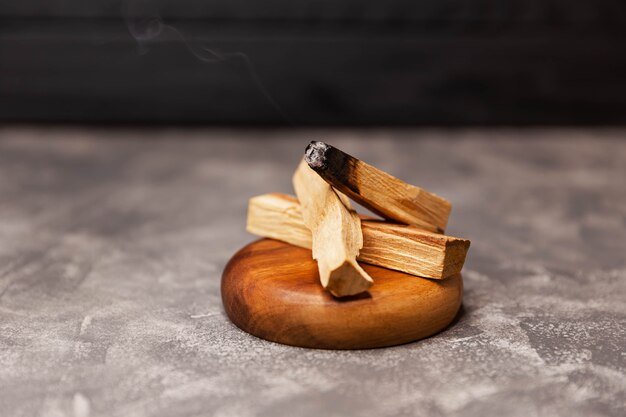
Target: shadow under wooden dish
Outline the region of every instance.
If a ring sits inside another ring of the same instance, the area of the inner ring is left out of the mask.
[[[335,298],[321,287],[316,263],[311,257],[311,251],[271,239],[261,239],[244,247],[231,258],[223,273],[221,285],[222,299],[226,313],[232,322],[244,331],[264,339],[294,346],[329,349],[361,349],[391,346],[415,341],[432,335],[446,328],[454,319],[462,302],[463,289],[462,276],[458,274],[442,280],[425,279],[400,272],[365,264],[361,264],[376,282],[367,293],[340,299]]]

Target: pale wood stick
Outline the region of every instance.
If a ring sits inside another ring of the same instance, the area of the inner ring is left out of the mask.
[[[426,278],[444,279],[461,271],[470,245],[469,240],[424,231],[412,226],[398,225],[372,219],[362,219],[362,227],[364,244],[357,259],[362,262],[368,263]],[[273,193],[254,197],[249,201],[247,224],[247,230],[253,234],[278,240],[308,249],[312,247],[311,232],[304,224],[299,203],[295,197],[283,194]]]
[[[294,188],[301,204],[302,218],[305,226],[311,231],[312,239],[312,257],[317,260],[322,286],[338,297],[353,295],[366,291],[373,283],[372,279],[357,263],[356,258],[363,243],[360,218],[351,208],[349,200],[343,195],[337,192],[308,167],[307,163],[303,160],[294,174],[293,181]]]
[[[360,204],[387,219],[406,224],[418,226],[427,230],[439,233],[443,233],[447,224],[449,214],[451,210],[451,204],[446,200],[421,188],[408,184],[389,174],[355,158],[336,148],[322,142],[311,142],[306,148],[305,159],[311,168],[332,186]]]

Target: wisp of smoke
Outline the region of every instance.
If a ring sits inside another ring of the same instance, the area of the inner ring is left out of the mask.
[[[290,120],[281,107],[272,96],[261,79],[251,59],[244,52],[223,52],[215,48],[210,48],[206,46],[196,47],[186,39],[184,35],[175,27],[165,24],[152,3],[148,1],[136,0],[125,3],[122,12],[129,32],[137,43],[138,51],[141,55],[148,53],[152,44],[162,36],[173,37],[179,40],[192,55],[203,62],[214,63],[237,59],[243,63],[253,83],[266,100],[287,123],[292,124]]]

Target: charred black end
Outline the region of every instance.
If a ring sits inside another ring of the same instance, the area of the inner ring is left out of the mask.
[[[323,142],[313,141],[307,147],[305,153],[305,160],[309,166],[314,170],[331,185],[343,192],[351,191],[357,194],[359,193],[359,188],[354,173],[354,167],[358,160],[336,148]]]
[[[311,141],[309,145],[305,148],[305,160],[310,167],[315,170],[322,170],[327,168],[327,162],[326,151],[331,147],[323,142],[315,141]]]

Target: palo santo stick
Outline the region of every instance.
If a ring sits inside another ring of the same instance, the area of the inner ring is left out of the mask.
[[[441,279],[451,276],[461,271],[470,245],[468,240],[427,232],[412,226],[396,225],[373,219],[362,219],[362,227],[364,243],[357,260],[422,277]],[[247,229],[250,233],[283,241],[303,248],[312,249],[311,232],[304,224],[299,203],[293,196],[273,193],[254,197],[249,201]]]
[[[356,258],[363,243],[360,218],[351,208],[349,201],[346,197],[337,192],[308,167],[307,163],[303,160],[294,174],[293,181],[294,188],[301,203],[302,217],[305,226],[312,232],[312,257],[317,260],[321,285],[337,297],[353,295],[366,291],[373,283],[371,277],[358,265]]]
[[[449,214],[451,210],[451,204],[446,200],[421,188],[406,183],[329,145],[322,142],[311,142],[306,149],[305,158],[310,167],[332,186],[357,202],[385,218],[406,224],[418,226],[424,229],[439,233],[443,233],[447,224]]]

